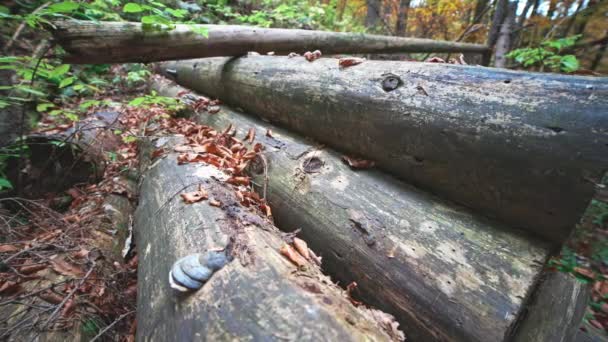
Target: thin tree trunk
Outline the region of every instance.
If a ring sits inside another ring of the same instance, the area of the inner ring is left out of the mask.
[[[266,53],[272,51],[278,54],[300,53],[319,49],[325,54],[360,53],[440,52],[485,52],[488,48],[477,44],[459,43],[421,39],[349,33],[282,29],[270,29],[242,26],[216,25],[199,25],[208,29],[208,38],[193,33],[188,25],[177,25],[176,29],[168,32],[144,31],[139,23],[117,22],[64,21],[53,23],[56,27],[53,32],[55,38],[69,54],[65,60],[77,63],[98,63],[143,62],[217,56],[239,56],[251,51]]]
[[[547,13],[547,18],[549,19],[553,19],[554,14],[557,7],[558,1],[559,0],[549,0],[549,5]]]
[[[495,46],[498,39],[499,33],[508,11],[508,0],[496,0],[495,8],[493,16],[492,21],[488,34],[487,45],[489,49],[494,50]],[[491,58],[491,53],[486,53],[483,60],[482,64],[486,66],[490,64]]]
[[[597,0],[589,0],[587,6],[583,11],[579,17],[578,23],[576,26],[575,30],[575,34],[583,34],[584,32],[589,19],[594,12],[594,7],[600,2]]]
[[[476,24],[480,23],[483,16],[483,12],[484,14],[489,6],[490,0],[477,0],[474,12],[473,20],[472,24]]]
[[[499,35],[496,46],[495,59],[495,67],[500,68],[507,68],[507,59],[506,54],[510,51],[513,40],[514,31],[517,6],[517,1],[513,1],[509,3],[508,12],[506,17],[501,27]]]
[[[590,67],[590,69],[595,71],[599,67],[608,47],[608,31],[606,31],[606,36],[601,44],[595,57]]]
[[[369,61],[341,70],[334,59],[324,58],[311,63],[305,60],[280,57],[258,56],[235,59],[216,58],[176,62],[177,82],[220,98],[224,101],[291,128],[345,152],[375,160],[380,167],[416,185],[554,241],[561,241],[568,236],[585,208],[603,171],[608,168],[607,143],[608,117],[597,114],[608,112],[608,83],[606,79],[496,70],[476,67],[407,62]]]
[[[342,284],[357,283],[363,299],[396,315],[406,330],[407,338],[413,341],[504,341],[526,306],[526,298],[533,291],[544,261],[551,249],[546,245],[522,236],[519,232],[508,232],[500,224],[472,214],[466,209],[438,199],[374,170],[354,171],[347,166],[336,153],[258,119],[222,107],[220,112],[212,115],[202,112],[195,119],[220,131],[232,123],[237,129],[237,136],[243,136],[252,127],[257,132],[256,141],[264,145],[265,163],[254,163],[250,171],[260,189],[267,183],[267,192],[277,226],[289,231],[298,228],[314,250],[322,255],[326,271]],[[193,97],[180,87],[156,85],[155,89],[163,96]],[[513,275],[517,267],[517,286],[507,279]],[[511,315],[505,316],[506,309]]]
[[[399,8],[397,16],[396,33],[399,36],[404,36],[406,35],[408,19],[408,13],[410,5],[411,0],[399,0]]]
[[[342,21],[343,19],[344,13],[346,8],[347,0],[338,0],[337,11],[337,17],[338,21]]]
[[[567,25],[563,31],[561,36],[564,37],[568,36],[568,34],[574,25],[577,20],[577,17],[585,1],[586,0],[579,0],[576,8],[574,13],[572,15]]]
[[[380,17],[380,0],[366,0],[367,10],[365,20],[365,25],[366,27],[371,29],[375,28],[378,24]]]

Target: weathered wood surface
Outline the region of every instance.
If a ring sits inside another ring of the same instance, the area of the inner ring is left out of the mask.
[[[240,139],[252,127],[256,129],[256,142],[264,143],[267,162],[268,196],[277,225],[285,230],[302,229],[302,235],[323,257],[324,269],[344,285],[356,280],[365,299],[396,316],[412,341],[503,341],[508,339],[516,321],[534,287],[550,249],[542,243],[510,231],[498,223],[471,214],[468,210],[425,193],[374,170],[354,171],[340,161],[340,156],[330,150],[317,146],[276,127],[222,106],[220,113],[211,115],[204,113],[195,116],[201,123],[223,129],[231,123],[235,125]],[[152,86],[161,94],[167,96],[185,95],[184,88],[159,80]],[[264,187],[264,168],[258,164],[251,168],[257,184]],[[272,131],[272,138],[264,135],[269,127]]]
[[[379,167],[415,185],[554,241],[562,241],[574,227],[591,197],[596,183],[608,167],[608,79],[510,71],[477,67],[413,62],[369,61],[344,69],[338,68],[338,60],[325,58],[310,63],[302,58],[251,56],[244,58],[213,58],[163,63],[164,68],[176,72],[178,83],[214,97],[346,152],[375,160]]]
[[[585,313],[590,295],[590,286],[575,279],[571,274],[547,271],[542,277],[539,285],[526,309],[514,340],[518,342],[569,342],[575,340],[583,317]]]
[[[262,53],[273,52],[277,54],[302,53],[319,49],[326,54],[357,53],[449,52],[473,52],[482,53],[488,50],[484,45],[424,39],[361,34],[289,29],[279,29],[229,25],[196,25],[208,29],[208,37],[192,32],[188,25],[177,25],[174,30],[161,32],[157,31],[143,31],[140,23],[76,21],[55,21],[51,30],[54,37],[69,54],[65,60],[74,63],[106,63],[143,62],[221,56],[239,56],[251,51]]]
[[[179,341],[274,340],[331,341],[388,341],[390,337],[375,323],[373,311],[354,307],[340,289],[311,265],[305,270],[299,270],[278,252],[284,243],[278,230],[271,224],[239,204],[232,189],[220,180],[228,177],[214,167],[201,164],[177,165],[175,152],[150,163],[149,158],[154,149],[161,148],[171,151],[175,140],[162,138],[141,150],[144,170],[140,191],[140,201],[136,212],[135,229],[139,260],[138,275],[137,340]],[[204,253],[210,249],[227,247],[231,241],[230,248],[238,251],[236,258],[214,274],[202,288],[189,295],[180,294],[170,288],[168,278],[172,264],[180,258],[193,253]],[[207,201],[186,205],[178,194],[196,189],[200,183],[208,191],[210,197],[222,202],[221,208],[211,206]]]

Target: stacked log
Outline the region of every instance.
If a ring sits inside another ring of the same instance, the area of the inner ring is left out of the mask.
[[[176,75],[177,82],[191,89],[219,98],[228,103],[350,154],[375,161],[379,167],[404,180],[487,215],[493,216],[513,226],[555,242],[561,242],[569,235],[592,196],[596,184],[608,166],[608,83],[605,79],[519,72],[467,66],[408,62],[368,61],[349,67],[340,67],[337,59],[320,59],[311,63],[300,57],[249,56],[241,58],[212,58],[165,63],[163,68]]]
[[[214,166],[199,164],[178,165],[173,147],[184,139],[176,137],[145,141],[141,147],[142,171],[141,196],[135,219],[135,229],[139,260],[138,273],[137,340],[257,340],[386,341],[402,339],[390,315],[362,307],[356,308],[342,291],[320,272],[319,268],[312,263],[304,262],[299,269],[279,252],[288,242],[267,219],[241,205],[232,187],[225,182],[227,175]],[[170,288],[169,274],[172,266],[178,259],[196,253],[204,254],[213,251],[222,250],[234,259],[215,272],[199,290],[183,294]],[[209,200],[187,205],[179,195],[201,187],[209,194]],[[159,148],[169,152],[163,157],[153,160]]]
[[[547,244],[508,230],[506,226],[473,214],[467,209],[439,199],[374,170],[352,171],[337,153],[309,142],[272,125],[222,106],[217,114],[200,113],[193,118],[219,130],[233,124],[237,130],[237,136],[245,136],[252,128],[256,133],[256,142],[265,145],[264,159],[253,165],[250,170],[260,193],[266,192],[276,224],[283,229],[299,229],[312,248],[323,256],[324,269],[343,284],[357,283],[361,295],[366,301],[395,315],[411,339],[417,341],[502,341],[511,338],[539,278],[551,248]],[[186,100],[192,96],[185,89],[159,79],[152,86],[163,96],[180,96]],[[585,302],[585,290],[570,298],[569,304]],[[551,314],[563,316],[566,307],[555,307]]]
[[[140,23],[120,22],[102,22],[67,20],[54,22],[50,28],[56,41],[69,53],[64,59],[71,63],[100,63],[145,62],[220,56],[238,56],[251,52],[285,54],[309,51],[320,49],[327,54],[358,53],[454,52],[486,53],[489,49],[484,45],[424,39],[337,32],[289,29],[278,29],[231,25],[177,25],[171,30],[146,30]],[[199,34],[200,30],[206,30],[206,35]]]

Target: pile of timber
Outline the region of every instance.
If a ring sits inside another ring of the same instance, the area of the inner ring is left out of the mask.
[[[195,119],[220,131],[233,124],[241,136],[254,128],[265,149],[262,157],[248,169],[260,193],[267,195],[277,227],[288,232],[298,228],[313,250],[323,257],[323,269],[343,285],[356,282],[363,301],[395,316],[408,338],[414,341],[567,341],[573,338],[586,306],[587,288],[568,275],[545,271],[545,262],[570,233],[607,168],[608,82],[598,79],[505,71],[474,67],[416,63],[367,61],[350,67],[340,67],[337,59],[323,58],[310,63],[302,57],[249,56],[237,58],[213,58],[163,63],[160,69],[182,85],[261,117],[263,121],[223,106],[219,114],[193,114]],[[174,139],[163,138],[144,147],[141,193],[135,228],[140,252],[138,311],[138,338],[143,339],[285,339],[322,340],[399,339],[391,315],[352,306],[344,295],[312,266],[303,275],[276,252],[286,238],[270,223],[240,209],[233,194],[225,188],[216,169],[203,165],[177,166],[171,155],[152,162],[153,149],[171,149]],[[173,60],[183,58],[242,55],[251,50],[281,54],[320,49],[326,54],[428,51],[488,53],[484,46],[362,35],[208,25],[209,39],[198,36],[186,25],[167,32],[146,31],[136,23],[57,22],[52,33],[74,62],[98,63]],[[260,257],[255,265],[236,259],[217,272],[201,289],[187,296],[172,295],[166,278],[173,262],[186,255],[218,248],[233,249],[235,240]],[[186,206],[176,197],[181,191],[202,184],[225,204],[220,208],[199,204]],[[337,151],[376,162],[378,170],[351,170]],[[183,88],[158,80],[154,86],[161,94],[191,99]],[[297,133],[325,144],[326,148],[301,138]]]
[[[267,169],[253,165],[251,174],[261,190],[265,183],[276,225],[289,230],[298,228],[314,250],[323,256],[323,268],[343,285],[356,281],[366,302],[395,315],[409,339],[416,341],[487,341],[520,340],[551,341],[557,338],[567,340],[574,336],[586,305],[587,288],[569,275],[544,272],[543,267],[552,250],[552,245],[509,230],[505,225],[433,196],[377,171],[354,171],[342,162],[339,154],[309,142],[273,125],[223,106],[218,114],[199,113],[192,118],[220,130],[232,124],[243,137],[253,127],[257,133],[255,141],[264,144]],[[184,101],[192,101],[192,93],[165,80],[157,79],[152,87],[164,96],[181,96]]]

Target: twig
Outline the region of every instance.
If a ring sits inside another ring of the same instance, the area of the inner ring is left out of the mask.
[[[259,155],[263,163],[264,173],[263,193],[262,196],[263,199],[266,200],[267,190],[269,178],[268,180],[268,164],[266,158],[263,154],[261,154]]]
[[[78,284],[78,285],[73,288],[63,300],[59,303],[55,309],[51,314],[47,320],[42,326],[40,330],[42,330],[48,326],[55,318],[61,309],[62,309],[65,304],[75,293],[84,283],[89,276],[95,268],[95,264],[94,263]],[[32,339],[35,340],[36,338]]]
[[[125,313],[120,316],[113,322],[100,331],[96,336],[92,338],[89,342],[93,342],[95,341],[103,335],[110,329],[119,322],[127,316],[135,312],[136,311],[130,311],[126,313]]]

